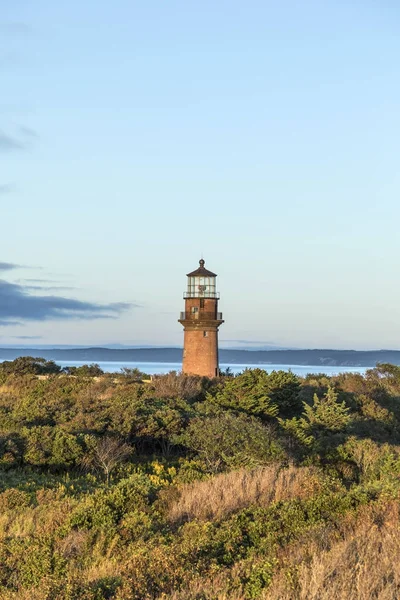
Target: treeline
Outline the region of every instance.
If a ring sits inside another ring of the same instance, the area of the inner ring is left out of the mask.
[[[100,374],[93,365],[81,370],[63,372],[51,361],[29,357],[0,364],[0,597],[5,599],[60,600],[206,599],[273,598],[394,598],[400,595],[399,545],[400,437],[400,367],[382,363],[365,374],[344,374],[330,378],[320,374],[299,378],[290,372],[255,369],[211,380],[173,373],[147,380],[145,375],[132,369],[116,374]],[[366,531],[378,541],[380,556],[392,556],[393,560],[379,560],[375,546],[368,546]],[[353,570],[368,573],[369,577],[353,577]],[[368,569],[369,561],[374,568],[373,577]]]
[[[104,375],[103,370],[95,363],[78,367],[74,366],[67,366],[63,368],[52,360],[47,360],[41,357],[24,356],[16,358],[12,361],[3,361],[0,365],[0,380],[10,375],[50,375],[59,374],[80,375],[90,377],[94,377]],[[127,368],[125,371],[129,371]]]
[[[372,367],[379,363],[385,363],[400,364],[400,350],[365,350],[303,349],[253,349],[249,350],[226,348],[221,348],[219,353],[220,363],[244,365],[299,365],[310,366],[321,365],[321,367],[332,366],[351,366]],[[132,362],[149,362],[182,363],[182,348],[128,348],[120,349],[95,347],[89,348],[78,348],[31,349],[31,352],[42,356],[48,360],[65,361],[81,361],[89,363],[105,361]],[[0,348],[0,360],[12,360],[20,356],[25,356],[26,350],[22,348]]]

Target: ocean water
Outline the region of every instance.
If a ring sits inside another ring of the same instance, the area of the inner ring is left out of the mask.
[[[304,376],[310,373],[322,373],[328,375],[336,375],[340,373],[348,372],[365,373],[366,367],[323,366],[285,365],[276,364],[272,365],[268,364],[229,364],[221,363],[219,369],[224,370],[229,367],[234,374],[238,373],[242,371],[246,368],[259,368],[263,369],[269,373],[274,370],[278,370],[291,371],[297,375]],[[120,372],[122,368],[136,368],[145,373],[150,374],[164,374],[173,371],[181,371],[181,363],[142,362],[108,361],[100,361],[96,363],[105,372]],[[88,363],[88,361],[56,361],[61,367],[70,366],[81,366]]]

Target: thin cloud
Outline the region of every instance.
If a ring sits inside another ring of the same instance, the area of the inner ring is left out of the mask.
[[[20,335],[18,336],[11,336],[12,339],[29,340],[43,339],[43,336],[39,335]]]
[[[4,262],[0,262],[0,271],[10,270],[17,269],[40,270],[42,269],[42,267],[25,265],[18,264],[14,263]],[[40,281],[45,281],[51,283],[57,283],[56,281],[52,280],[37,280]],[[26,281],[30,281],[21,279],[17,281],[20,283]],[[32,279],[31,281],[37,281]]]
[[[37,139],[39,138],[39,134],[33,129],[29,127],[25,126],[20,126],[19,129],[20,133],[25,137],[27,137],[33,139]]]
[[[11,184],[0,184],[0,195],[11,193],[15,188],[15,186]]]
[[[28,285],[24,287],[26,290],[35,291],[57,291],[74,290],[77,288],[70,286],[60,286],[56,285],[52,286],[34,285]]]
[[[108,319],[117,318],[120,314],[137,305],[122,302],[105,304],[87,302],[61,296],[47,295],[32,295],[26,287],[0,279],[0,324],[8,324],[12,321],[20,320],[25,321],[37,321],[83,319]]]
[[[0,151],[5,152],[20,150],[24,150],[25,146],[21,141],[16,138],[8,135],[0,130]]]
[[[16,284],[21,284],[26,290],[37,291],[55,291],[76,290],[77,288],[73,286],[65,285],[61,285],[58,281],[53,279],[31,278],[23,278],[16,280]]]
[[[13,263],[4,262],[0,262],[0,271],[5,271],[17,269],[22,267],[20,265]]]
[[[35,141],[39,139],[39,134],[33,129],[29,127],[21,125],[19,126],[17,131],[17,135],[11,135],[0,130],[0,152],[9,152],[26,150],[32,147],[32,145]]]
[[[28,278],[24,278],[26,279],[22,279],[18,280],[18,283],[29,283],[38,284],[36,283],[42,284],[40,283],[50,284],[57,283],[55,282],[57,281],[48,279]]]

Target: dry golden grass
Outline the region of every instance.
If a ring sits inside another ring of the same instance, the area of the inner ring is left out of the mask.
[[[385,600],[397,600],[400,596],[400,528],[399,507],[397,503],[392,503],[381,509],[366,509],[358,519],[356,525],[351,528],[344,526],[343,539],[334,541],[329,548],[329,539],[324,540],[328,549],[323,550],[317,542],[303,549],[303,563],[291,560],[291,570],[295,575],[295,582],[290,584],[286,568],[279,571],[263,596],[264,600]],[[305,554],[312,557],[304,559]],[[335,534],[331,531],[331,538]]]
[[[93,582],[99,580],[103,578],[111,578],[120,575],[121,568],[119,564],[115,560],[108,557],[103,557],[105,558],[100,559],[94,564],[87,568],[84,572],[84,579],[88,582]]]
[[[188,587],[183,590],[174,592],[170,594],[164,594],[158,597],[157,600],[203,600],[207,599],[214,600],[245,600],[246,597],[241,590],[225,592],[223,588],[226,587],[227,580],[225,575],[213,576],[210,580],[201,580],[195,581]]]
[[[207,520],[217,519],[232,512],[240,510],[251,505],[266,506],[272,503],[297,497],[306,497],[312,495],[319,487],[319,482],[316,470],[310,467],[303,467],[297,468],[293,466],[283,468],[273,465],[248,471],[244,469],[218,475],[208,480],[185,485],[179,489],[180,497],[169,507],[168,516],[171,522],[187,521],[195,518]]]
[[[58,548],[62,555],[66,559],[74,558],[81,554],[87,542],[88,536],[87,532],[80,530],[71,530],[66,537],[61,539],[58,543]]]
[[[36,506],[24,507],[18,510],[14,509],[10,509],[0,512],[0,540],[10,537],[22,538],[35,535],[46,535],[53,534],[67,519],[72,509],[78,502],[71,498],[62,498],[64,499],[54,500],[48,504],[43,503]]]
[[[280,560],[281,565],[268,588],[258,596],[261,600],[398,600],[400,596],[400,508],[398,503],[393,502],[383,506],[364,507],[356,517],[344,517],[343,522],[339,527],[331,526],[307,533],[302,539],[291,547],[282,548]],[[239,562],[231,570],[227,569],[207,578],[195,578],[180,590],[169,594],[159,596],[157,600],[244,600],[249,597],[242,585],[232,586],[240,570]]]
[[[156,375],[152,377],[152,386],[158,398],[182,398],[187,400],[194,399],[199,396],[203,389],[203,378],[199,376],[190,376],[179,373],[171,372],[164,375]]]
[[[2,595],[2,600],[48,600],[49,596],[48,590],[43,585],[43,588],[37,588],[21,589],[17,591],[5,591],[3,597]]]

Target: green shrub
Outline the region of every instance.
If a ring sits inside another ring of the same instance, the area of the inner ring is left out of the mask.
[[[269,463],[283,458],[284,453],[271,428],[264,426],[257,419],[240,414],[236,415],[229,413],[225,413],[214,417],[196,418],[191,421],[184,434],[177,438],[175,442],[183,444],[198,455],[204,462],[208,470],[212,472],[217,472],[225,469],[236,468],[244,466],[251,467]]]
[[[348,415],[349,411],[344,402],[338,402],[338,394],[332,387],[328,387],[328,390],[321,399],[315,393],[312,406],[304,403],[304,418],[313,429],[325,429],[333,431],[339,431],[345,429],[352,418]]]
[[[226,378],[215,395],[208,393],[207,400],[224,408],[244,412],[250,415],[262,417],[275,417],[278,413],[278,406],[272,401],[270,396],[271,388],[268,374],[263,369],[246,369],[244,372],[233,378]]]

